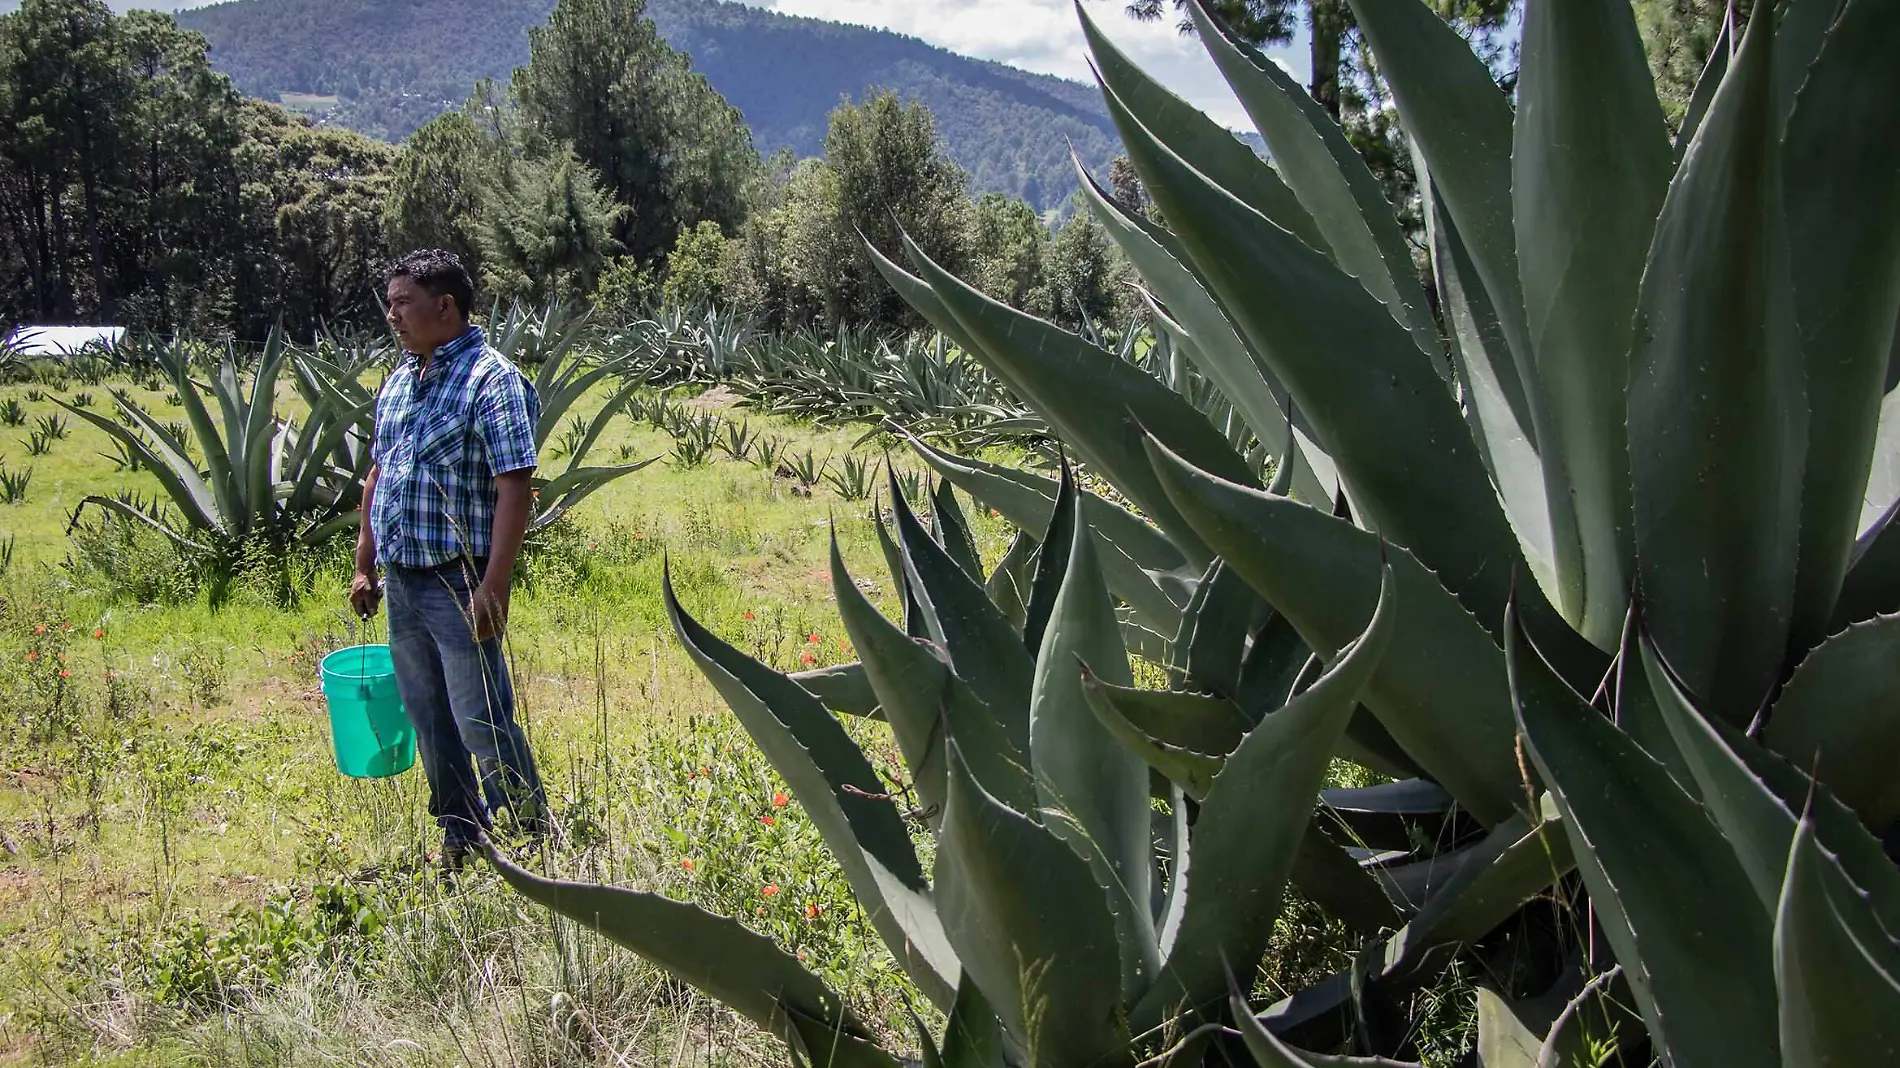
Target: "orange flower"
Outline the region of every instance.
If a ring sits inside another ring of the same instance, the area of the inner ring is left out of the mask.
[[[36,650],[26,652],[26,658],[30,661],[40,659],[40,653]]]
[[[93,634],[93,639],[103,639],[104,635],[103,628],[96,628]]]
[[[796,958],[800,961],[804,961],[808,958],[804,951],[798,951],[796,954]]]
[[[60,679],[65,679],[70,678],[71,673],[70,670],[62,670],[59,674]]]
[[[34,628],[34,632],[36,635],[45,633],[47,629],[46,624],[40,623],[42,624],[36,624]]]
[[[694,862],[690,859],[683,859],[681,862],[682,869],[688,872],[691,872],[695,870]]]
[[[743,617],[747,622],[755,621],[756,617],[752,611],[745,611]]]
[[[707,767],[701,767],[699,770],[699,775],[703,777],[710,777],[710,769]]]
[[[802,654],[800,658],[802,662],[808,665],[815,664],[816,658],[813,654],[807,652]]]
[[[772,827],[776,825],[776,818],[770,815],[761,816],[761,822],[768,827]]]
[[[822,910],[819,906],[814,903],[808,903],[805,910],[806,918],[814,920],[821,914]]]
[[[768,897],[778,894],[780,889],[776,884],[767,884],[762,890],[762,895]]]
[[[818,643],[822,641],[821,636],[816,632],[812,632],[809,636],[808,640],[813,643]]]
[[[779,808],[785,808],[788,804],[788,798],[786,794],[782,792],[775,792],[772,799],[773,806]]]

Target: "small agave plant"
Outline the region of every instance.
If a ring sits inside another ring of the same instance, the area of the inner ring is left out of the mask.
[[[1147,77],[1081,15],[1108,108],[1166,227],[1084,185],[1092,209],[1140,273],[1162,329],[1275,462],[1270,482],[1200,406],[1110,351],[994,302],[907,246],[908,266],[878,257],[885,277],[946,336],[1004,383],[1131,509],[1063,482],[915,446],[940,477],[1031,531],[983,578],[953,509],[939,502],[934,535],[893,495],[887,553],[905,596],[902,625],[872,613],[837,566],[838,605],[863,662],[790,677],[749,661],[672,606],[680,639],[814,814],[876,928],[949,1023],[917,1041],[925,1065],[1397,1065],[1417,1060],[1412,994],[1453,967],[1476,979],[1474,1063],[1487,1068],[1766,1068],[1900,1064],[1900,701],[1900,393],[1888,392],[1900,363],[1900,5],[1887,0],[1758,1],[1744,32],[1725,35],[1671,144],[1628,4],[1617,0],[1528,0],[1514,101],[1458,36],[1416,0],[1349,0],[1393,95],[1422,179],[1435,301],[1428,301],[1391,208],[1340,130],[1275,66],[1194,7],[1199,35],[1268,144],[1270,163]],[[785,1037],[797,1064],[898,1064],[815,977],[738,923],[632,890],[545,881],[501,862],[514,885],[657,960]],[[1250,1004],[1227,977],[1252,975],[1289,884],[1363,939],[1349,970],[1272,1005]],[[884,787],[826,709],[889,721],[938,840],[927,878]],[[1331,757],[1391,779],[1360,791],[1320,790]],[[1167,666],[1167,690],[1131,687],[1129,653]]]

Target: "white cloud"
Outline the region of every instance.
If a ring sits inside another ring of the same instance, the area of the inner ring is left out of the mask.
[[[893,30],[966,55],[1003,62],[1027,70],[1090,82],[1086,48],[1075,12],[1068,0],[747,0],[758,6],[786,13]],[[1222,123],[1235,128],[1248,128],[1247,119],[1197,39],[1179,34],[1174,17],[1148,24],[1128,18],[1117,0],[1090,0],[1090,14],[1110,37],[1153,76]],[[1291,45],[1269,49],[1274,61],[1304,81],[1304,43],[1298,39]]]

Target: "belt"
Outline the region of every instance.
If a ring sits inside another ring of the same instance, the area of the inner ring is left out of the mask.
[[[488,560],[487,556],[458,556],[440,564],[423,567],[415,567],[392,561],[386,568],[391,571],[399,571],[409,576],[424,577],[455,573],[469,573],[478,579],[485,575]]]

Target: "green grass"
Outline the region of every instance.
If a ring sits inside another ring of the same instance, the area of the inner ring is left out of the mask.
[[[338,106],[339,100],[338,96],[292,92],[280,92],[278,102],[284,107],[292,111],[310,113],[326,112]]]
[[[71,511],[87,493],[155,492],[151,475],[115,471],[104,434],[70,416],[71,434],[37,458],[27,502],[0,506],[0,541],[14,537],[13,563],[0,580],[0,1064],[754,1064],[783,1057],[775,1042],[616,947],[525,902],[482,871],[445,890],[424,866],[435,845],[420,770],[380,783],[344,779],[332,766],[315,660],[358,639],[346,609],[347,546],[307,556],[295,603],[241,579],[219,606],[154,536],[76,553],[66,533]],[[907,1030],[907,990],[797,805],[772,806],[777,779],[673,639],[660,603],[661,561],[669,559],[682,603],[712,629],[783,670],[853,659],[832,611],[824,550],[833,523],[850,569],[888,612],[896,606],[864,501],[843,501],[825,485],[807,496],[770,472],[721,457],[689,470],[660,462],[600,492],[529,551],[509,637],[522,711],[570,845],[545,861],[550,871],[660,890],[741,917],[800,953],[885,1027]],[[752,425],[821,455],[846,453],[860,431],[823,432],[753,415]],[[672,442],[643,424],[624,418],[595,454],[665,455]],[[1007,530],[998,518],[974,516],[986,556],[1000,556]],[[847,724],[888,765],[897,756],[877,723]],[[24,468],[23,428],[0,429],[0,459]],[[0,388],[36,418],[59,409],[11,384]],[[183,418],[160,391],[133,391],[163,419]]]

